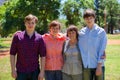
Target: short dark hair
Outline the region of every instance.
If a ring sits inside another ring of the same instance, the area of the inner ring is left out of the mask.
[[[58,20],[53,20],[49,25],[49,29],[52,27],[59,26],[59,29],[61,29],[61,25],[60,22],[56,21]]]
[[[67,29],[67,38],[68,36],[68,32],[73,31],[77,32],[76,33],[76,37],[78,41],[79,32],[78,34],[78,28],[74,25],[69,25],[69,27]]]
[[[35,16],[31,14],[30,14],[26,16],[24,20],[24,22],[33,20],[34,19],[35,19],[35,23],[39,22],[38,21],[38,18]]]
[[[83,15],[83,18],[86,18],[91,16],[95,18],[96,17],[95,12],[93,9],[86,9]]]

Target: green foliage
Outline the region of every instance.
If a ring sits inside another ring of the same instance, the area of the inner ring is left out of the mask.
[[[69,26],[67,25],[72,24],[77,25],[77,22],[81,21],[80,20],[81,13],[79,9],[80,5],[76,3],[78,2],[74,1],[68,0],[68,2],[65,2],[64,9],[63,7],[63,12],[66,16],[68,21],[66,22],[66,26]]]
[[[2,37],[6,37],[10,34],[13,33],[18,30],[23,30],[25,29],[24,22],[24,17],[30,13],[37,16],[39,20],[38,25],[37,23],[36,29],[38,32],[42,34],[48,31],[48,23],[52,21],[53,20],[58,19],[60,13],[66,16],[65,24],[65,26],[63,21],[63,24],[64,28],[70,24],[73,24],[79,27],[80,28],[85,25],[84,21],[82,17],[82,15],[85,9],[90,8],[94,9],[96,12],[97,17],[96,18],[96,23],[102,27],[105,25],[104,16],[104,10],[108,11],[107,12],[107,17],[108,28],[108,32],[111,33],[113,32],[113,29],[116,29],[120,27],[120,18],[117,16],[120,16],[120,2],[119,4],[118,0],[65,0],[65,3],[63,4],[59,4],[61,3],[59,2],[63,0],[7,0],[4,4],[5,5],[0,6],[0,34]],[[61,9],[60,6],[61,5]]]
[[[16,3],[12,2],[15,0],[11,0],[13,1],[11,2],[8,3],[12,5],[8,5],[10,6],[6,9],[5,16],[5,20],[3,28],[2,36],[8,36],[8,34],[15,32],[17,30],[23,30],[25,29],[24,22],[24,17],[29,14],[32,14],[38,17],[39,21],[37,26],[36,29],[39,33],[43,34],[43,33],[47,32],[48,28],[47,29],[48,24],[50,21],[58,18],[59,12],[58,10],[60,5],[60,0],[18,0]]]
[[[109,22],[108,26],[109,24],[108,29],[108,33],[109,33],[113,34],[113,30],[115,26],[119,26],[117,24],[118,20],[120,20],[120,17],[119,19],[116,17],[120,16],[120,2],[119,4],[118,0],[108,0],[105,2],[108,15],[107,13],[108,17],[109,15],[108,19],[108,24]],[[112,4],[112,5],[111,6],[111,4]]]
[[[105,5],[104,7],[105,3],[105,0],[95,0],[94,3],[95,6],[94,9],[96,12],[96,22],[99,26],[103,27],[104,25],[104,15]]]
[[[13,27],[10,27],[14,25],[12,25],[13,23],[14,18],[11,16],[10,17],[11,13],[13,16],[13,8],[16,4],[18,0],[8,0],[10,1],[6,1],[2,6],[2,9],[5,9],[3,10],[4,14],[2,14],[2,19],[0,19],[1,21],[1,29],[0,27],[1,31],[0,33],[2,37],[5,36],[3,37],[7,37],[7,36],[11,31],[15,31]]]
[[[67,20],[66,25],[67,26],[71,24],[78,25],[82,23],[83,23],[82,20],[82,15],[83,9],[85,9],[89,7],[90,8],[94,7],[93,6],[92,2],[93,4],[92,0],[87,1],[89,0],[68,0],[64,3],[63,10],[63,14],[65,15]]]

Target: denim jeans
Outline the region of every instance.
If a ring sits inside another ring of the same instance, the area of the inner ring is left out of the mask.
[[[21,72],[17,72],[17,76],[16,80],[38,80],[38,77],[40,70],[38,69],[34,71],[29,73]]]
[[[46,70],[45,73],[45,80],[62,80],[62,74],[61,70],[53,70],[55,71],[51,70]]]

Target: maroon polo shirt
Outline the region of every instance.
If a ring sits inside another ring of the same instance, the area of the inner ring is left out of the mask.
[[[27,35],[26,31],[22,31],[24,32],[18,32],[14,35],[11,46],[10,51],[10,55],[17,55],[16,67],[18,72],[31,72],[35,70],[39,67],[39,54],[40,56],[41,57],[45,57],[46,55],[46,48],[43,40],[41,35],[36,32],[35,32],[31,38]]]

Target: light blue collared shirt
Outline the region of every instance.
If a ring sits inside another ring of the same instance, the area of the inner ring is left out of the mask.
[[[100,58],[102,57],[100,56],[103,56],[106,46],[107,42],[107,38],[106,33],[103,28],[100,27],[96,24],[95,23],[92,29],[90,29],[87,27],[84,28],[80,30],[79,37],[79,47],[81,51],[82,60],[83,62],[84,68],[96,68],[98,63],[104,63],[104,60]]]

